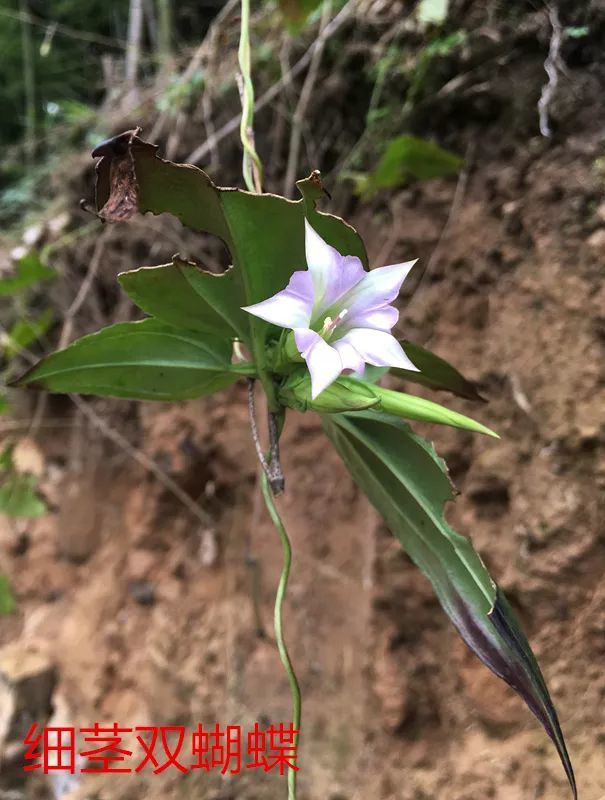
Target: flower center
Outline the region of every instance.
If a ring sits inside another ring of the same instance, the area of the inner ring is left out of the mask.
[[[319,332],[321,337],[327,341],[331,338],[336,329],[348,313],[348,309],[342,309],[334,319],[328,316],[324,320],[323,326]]]

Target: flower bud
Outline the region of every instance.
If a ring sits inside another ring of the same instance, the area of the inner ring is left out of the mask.
[[[443,424],[458,428],[470,430],[494,437],[499,439],[498,435],[482,424],[464,415],[426,399],[401,392],[391,390],[381,387],[373,386],[376,398],[379,402],[381,411],[407,419],[430,423]]]
[[[323,391],[313,401],[312,396],[311,378],[307,370],[298,370],[292,374],[279,390],[279,400],[285,405],[300,411],[313,410],[323,413],[334,413],[363,410],[378,405],[379,399],[374,392],[374,387],[362,381],[346,377],[339,378]]]

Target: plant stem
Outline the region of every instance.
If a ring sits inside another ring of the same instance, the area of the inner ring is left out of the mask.
[[[261,468],[261,483],[263,497],[273,523],[281,539],[283,554],[283,563],[274,606],[274,629],[279,655],[289,681],[292,703],[293,744],[296,753],[301,721],[301,693],[285,641],[283,631],[283,604],[287,588],[292,558],[291,545],[285,528],[275,505],[274,495],[283,492],[284,483],[279,456],[278,440],[283,422],[283,409],[278,402],[272,378],[265,370],[265,360],[264,339],[259,340],[253,328],[253,351],[260,379],[267,395],[270,448],[267,458],[263,453],[256,424],[254,400],[254,379],[249,380],[249,408],[252,431]],[[254,107],[254,90],[251,75],[250,40],[249,34],[250,20],[250,0],[241,0],[241,29],[238,55],[240,69],[239,86],[242,109],[240,136],[243,148],[242,172],[248,191],[258,194],[262,193],[262,164],[255,149],[253,125]],[[288,800],[296,800],[296,769],[287,769]]]
[[[169,66],[172,54],[172,15],[171,0],[157,0],[158,20],[158,52],[161,68],[165,70]]]
[[[239,85],[242,107],[242,113],[240,125],[240,136],[244,151],[242,168],[244,180],[249,191],[258,193],[262,192],[262,164],[255,149],[253,127],[254,103],[254,89],[251,77],[250,36],[249,38],[250,15],[250,0],[241,0],[241,23],[238,56],[240,71],[240,81]]]
[[[261,474],[263,498],[272,520],[280,536],[283,552],[283,565],[275,600],[274,613],[274,624],[275,636],[281,661],[288,677],[292,701],[292,722],[295,733],[293,739],[293,747],[297,748],[301,721],[301,694],[298,682],[284,638],[282,610],[291,567],[292,553],[290,541],[283,523],[277,510],[267,475],[263,470]],[[288,769],[288,800],[296,800],[296,792],[297,772],[293,769]]]
[[[270,445],[269,458],[265,457],[261,443],[256,418],[256,409],[254,392],[255,382],[254,377],[248,377],[248,409],[252,435],[259,462],[269,481],[272,493],[276,496],[282,493],[285,487],[284,475],[281,466],[279,451],[279,439],[280,429],[278,416],[269,410],[268,421]]]
[[[241,16],[240,39],[238,54],[240,70],[238,81],[242,110],[240,125],[240,137],[243,149],[242,173],[247,188],[251,193],[262,193],[262,164],[255,149],[253,124],[254,120],[254,90],[251,73],[250,38],[249,32],[250,24],[250,0],[241,0]],[[253,318],[251,322],[253,355],[258,368],[258,375],[264,387],[270,412],[279,413],[281,408],[277,400],[274,384],[265,367],[266,358],[264,337],[258,335],[258,321]]]

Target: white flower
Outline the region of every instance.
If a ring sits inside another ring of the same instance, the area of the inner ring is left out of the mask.
[[[391,303],[397,298],[402,284],[416,260],[379,268],[366,272],[359,258],[352,256],[344,256],[325,242],[305,219],[305,245],[308,270],[294,272],[286,288],[269,299],[244,308],[250,313],[268,322],[294,331],[296,345],[310,371],[313,400],[344,371],[351,371],[362,377],[365,364],[419,371],[390,332],[400,313]]]

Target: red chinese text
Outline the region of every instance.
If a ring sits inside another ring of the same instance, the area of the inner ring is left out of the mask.
[[[223,774],[236,774],[245,769],[261,769],[265,772],[277,771],[282,777],[288,768],[297,772],[297,738],[299,733],[292,724],[269,725],[265,730],[255,723],[253,729],[244,734],[240,725],[229,725],[222,727],[218,724],[207,727],[200,723],[193,731],[183,726],[146,726],[124,727],[115,723],[106,726],[96,722],[92,726],[80,728],[68,727],[47,727],[39,729],[34,723],[25,736],[24,772],[39,770],[46,774],[56,771],[88,773],[138,773],[144,771],[160,774],[169,770],[186,774],[193,770],[219,771]]]

